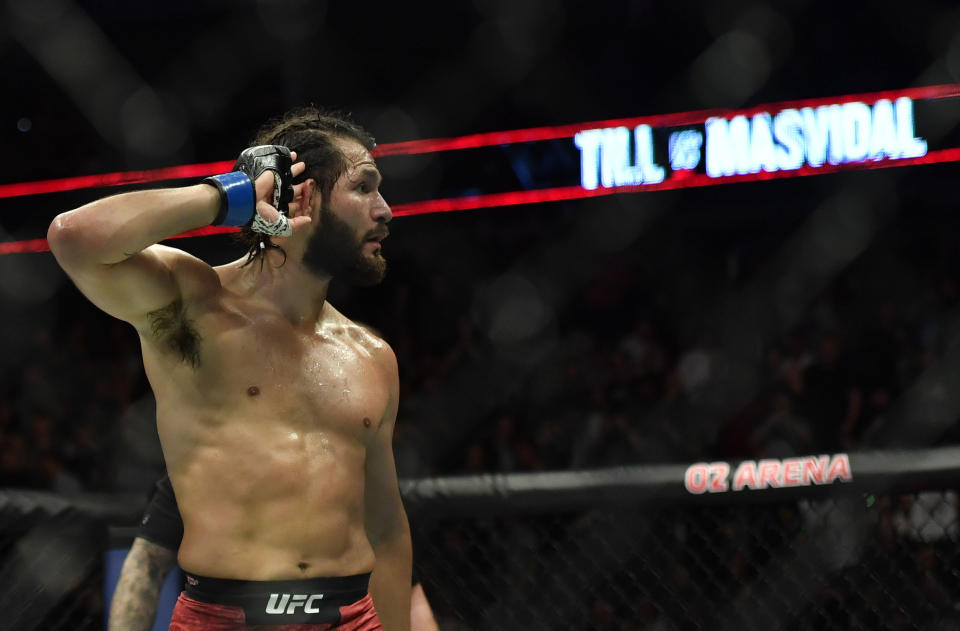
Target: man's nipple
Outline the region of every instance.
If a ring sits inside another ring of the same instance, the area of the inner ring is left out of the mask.
[[[253,385],[249,387],[248,386],[247,392],[248,396],[255,397],[253,396],[257,396],[260,394],[260,390],[257,386]]]

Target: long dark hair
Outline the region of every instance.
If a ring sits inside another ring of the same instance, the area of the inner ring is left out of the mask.
[[[250,146],[270,144],[285,146],[297,153],[297,160],[305,162],[306,170],[293,181],[296,185],[309,178],[316,179],[324,204],[328,199],[338,178],[350,167],[348,159],[334,142],[335,137],[356,140],[370,152],[375,148],[374,138],[366,130],[342,113],[324,111],[314,106],[307,106],[292,110],[278,118],[270,121],[260,129]],[[240,232],[239,239],[247,248],[248,257],[245,266],[258,258],[263,266],[267,248],[277,249],[286,254],[281,247],[273,243],[270,237],[253,231],[250,221]]]

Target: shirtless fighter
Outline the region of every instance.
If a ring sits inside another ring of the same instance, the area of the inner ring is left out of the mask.
[[[325,300],[333,276],[363,285],[381,281],[387,267],[380,250],[392,212],[378,190],[381,178],[371,154],[373,138],[354,124],[310,108],[294,111],[264,129],[239,159],[234,171],[188,187],[132,192],[105,198],[55,217],[47,234],[52,252],[79,289],[100,309],[133,325],[140,336],[144,367],[157,401],[158,433],[185,527],[177,558],[187,577],[170,626],[172,630],[241,629],[264,625],[290,629],[407,630],[410,618],[411,550],[409,528],[399,493],[391,443],[399,400],[396,356],[385,342],[344,316]],[[212,223],[241,225],[250,242],[249,255],[217,268],[158,241]]]

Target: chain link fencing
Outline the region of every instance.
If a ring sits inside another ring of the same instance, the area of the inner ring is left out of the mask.
[[[829,484],[697,494],[683,485],[691,467],[672,465],[536,474],[507,474],[407,480],[401,483],[414,534],[415,568],[444,631],[499,629],[604,631],[769,630],[802,631],[942,631],[960,629],[960,500],[960,448],[849,456],[850,478]],[[60,631],[104,629],[104,556],[107,526],[136,522],[144,499],[128,495],[66,498],[50,494],[2,491],[0,503],[0,629]]]
[[[726,506],[637,506],[545,515],[446,519],[415,528],[417,569],[444,629],[562,629],[618,631],[711,629],[817,631],[939,630],[960,629],[960,574],[956,493],[949,491]]]

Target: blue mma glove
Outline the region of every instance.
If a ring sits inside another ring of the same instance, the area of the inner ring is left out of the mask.
[[[205,178],[203,182],[216,187],[220,194],[220,209],[212,225],[244,226],[252,220],[251,230],[273,236],[289,236],[292,232],[288,218],[289,204],[293,197],[292,159],[288,148],[277,145],[262,145],[244,149],[235,164],[233,172]],[[254,181],[267,170],[273,172],[275,180],[273,203],[281,215],[273,222],[265,221],[256,211],[256,197]]]

